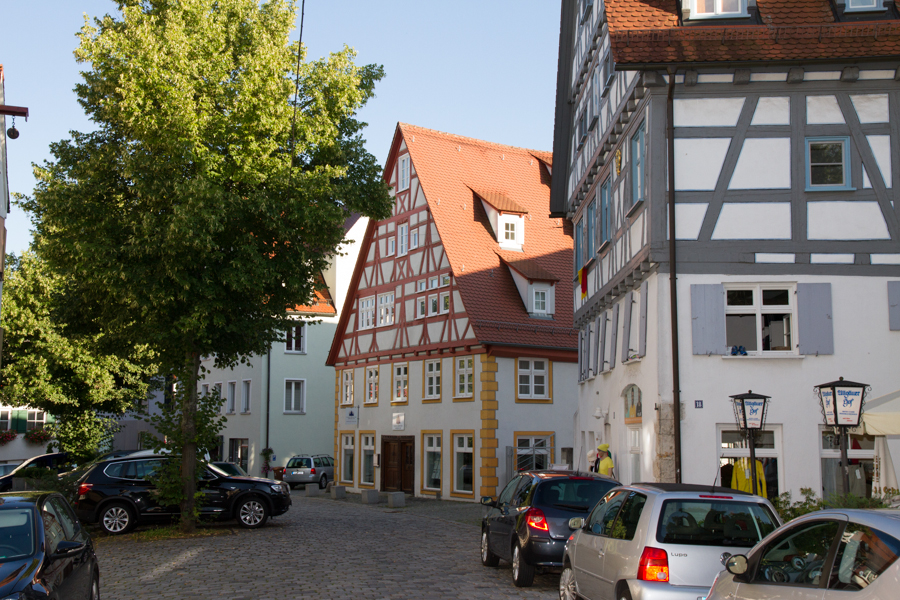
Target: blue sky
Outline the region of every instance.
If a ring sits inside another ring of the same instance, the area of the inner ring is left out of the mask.
[[[559,2],[548,0],[458,0],[451,2],[400,0],[307,0],[303,39],[311,57],[320,57],[348,45],[357,50],[359,64],[383,64],[387,75],[376,88],[376,96],[360,114],[369,125],[364,134],[369,151],[382,163],[389,149],[395,126],[399,121],[499,143],[551,151],[559,27]],[[17,118],[20,139],[8,141],[10,191],[29,194],[34,186],[31,164],[49,160],[49,143],[67,138],[71,130],[86,131],[93,129],[72,92],[85,65],[77,65],[72,54],[85,13],[92,17],[115,11],[113,0],[33,0],[4,3],[0,47],[0,60],[6,75],[6,104],[29,107],[31,116],[26,124]],[[30,244],[30,219],[14,205],[8,222],[7,252],[21,252]]]

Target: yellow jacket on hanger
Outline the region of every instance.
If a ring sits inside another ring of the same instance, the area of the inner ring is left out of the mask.
[[[732,475],[731,488],[745,492],[752,493],[752,478],[749,466],[751,461],[747,458],[741,458],[734,463],[734,467]],[[758,495],[762,497],[767,497],[766,484],[763,463],[757,459],[756,464],[757,490]]]

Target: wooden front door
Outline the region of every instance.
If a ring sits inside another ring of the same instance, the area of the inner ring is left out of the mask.
[[[414,493],[415,453],[414,436],[382,436],[382,491],[402,491],[410,494]]]

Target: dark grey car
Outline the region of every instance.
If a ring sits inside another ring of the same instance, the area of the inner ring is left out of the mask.
[[[331,456],[323,454],[315,455],[298,455],[290,458],[284,469],[282,480],[287,483],[293,488],[297,486],[312,483],[318,483],[321,489],[326,488],[328,482],[334,480],[334,462]]]
[[[728,488],[684,484],[640,483],[616,488],[606,494],[586,519],[573,519],[569,524],[575,531],[566,544],[563,572],[560,581],[560,599],[571,600],[580,597],[589,600],[697,600],[705,597],[722,565],[723,556],[745,553],[781,524],[772,505],[764,498]]]

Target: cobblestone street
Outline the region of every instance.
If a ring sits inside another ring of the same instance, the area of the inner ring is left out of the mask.
[[[234,533],[211,537],[146,542],[95,536],[101,571],[101,593],[104,600],[131,600],[167,598],[220,598],[224,600],[254,600],[303,598],[364,599],[399,598],[456,599],[557,598],[558,574],[537,575],[532,589],[514,588],[508,562],[495,569],[482,567],[479,558],[479,525],[483,508],[479,505],[407,498],[407,508],[393,509],[384,504],[362,506],[353,494],[346,500],[333,500],[329,497],[307,498],[302,491],[294,491],[291,511],[255,531],[241,530],[232,522],[217,526]]]

